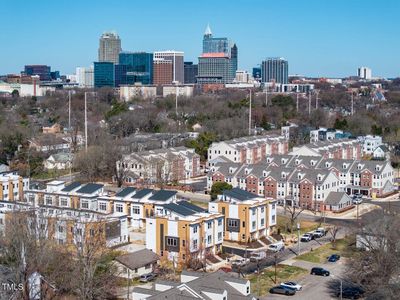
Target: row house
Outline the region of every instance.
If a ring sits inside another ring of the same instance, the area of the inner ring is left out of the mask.
[[[146,219],[146,248],[152,251],[163,258],[178,264],[188,264],[191,259],[205,259],[208,255],[212,255],[220,252],[224,236],[224,227],[223,216],[217,212],[208,212],[202,208],[185,201],[179,201],[174,203],[164,204],[162,210],[156,211],[154,215]]]
[[[298,147],[293,147],[292,151],[289,153],[290,155],[311,156],[322,157],[326,159],[356,159],[358,160],[362,158],[362,147],[360,141],[353,139],[341,139],[337,140],[319,141],[311,143]]]
[[[24,192],[29,186],[29,178],[24,178],[16,173],[18,172],[10,171],[7,171],[0,173],[0,200],[11,201],[19,201],[23,200],[24,196]]]
[[[2,201],[0,201],[0,233],[4,234],[8,228],[12,231],[17,221],[19,225],[25,223],[28,228],[33,230],[32,234],[36,235],[40,238],[54,240],[57,244],[66,246],[76,250],[80,249],[93,239],[98,239],[99,244],[108,247],[112,247],[129,242],[129,237],[128,224],[126,216],[121,214],[102,214],[94,211],[59,208],[51,206],[41,205],[37,207],[33,207],[30,203]],[[21,218],[20,222],[17,218]]]
[[[217,199],[209,203],[209,212],[222,214],[224,218],[224,239],[229,241],[242,242],[250,242],[266,236],[270,234],[271,230],[276,224],[276,201],[271,199],[266,199],[257,195],[238,188],[232,188],[234,189],[224,191]]]
[[[207,188],[211,189],[214,182],[227,182],[233,186],[264,197],[276,199],[281,202],[285,200],[293,201],[296,205],[314,209],[319,207],[323,208],[322,204],[328,197],[330,192],[345,192],[350,195],[359,193],[373,197],[382,197],[394,192],[394,178],[393,169],[389,162],[383,161],[349,160],[327,159],[322,157],[277,155],[266,158],[266,161],[256,164],[232,164],[225,162],[213,166],[207,176]]]
[[[117,169],[123,168],[125,175],[125,183],[129,184],[133,184],[137,182],[147,182],[151,183],[179,181],[201,176],[200,167],[200,156],[195,153],[194,149],[183,147],[174,147],[176,148],[161,149],[146,151],[144,152],[132,153],[123,157],[121,161],[117,162]]]
[[[288,153],[288,141],[283,136],[269,135],[264,135],[262,136],[257,136],[243,137],[230,140],[227,141],[215,142],[211,144],[208,150],[208,165],[211,166],[220,160],[220,158],[224,158],[231,162],[238,163],[246,163],[253,164],[264,160],[267,155],[280,154],[284,154]]]

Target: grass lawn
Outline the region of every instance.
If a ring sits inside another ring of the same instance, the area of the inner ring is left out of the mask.
[[[295,281],[300,277],[306,274],[308,274],[308,270],[298,267],[294,266],[282,265],[277,265],[277,283],[274,282],[275,276],[275,269],[273,266],[267,268],[263,270],[259,276],[259,282],[258,284],[257,274],[253,274],[246,277],[251,281],[251,285],[252,293],[257,296],[262,296],[268,294],[270,288],[281,283],[281,282],[291,280]]]
[[[338,254],[343,257],[347,257],[351,256],[352,249],[352,245],[354,242],[354,240],[350,238],[344,239],[338,239],[336,242],[336,248],[333,247],[332,243],[325,244],[316,249],[311,252],[306,253],[294,258],[297,259],[307,261],[315,263],[322,263],[326,262],[327,257],[333,254]]]
[[[50,179],[65,175],[69,174],[69,170],[47,170],[47,171],[40,172],[42,173],[32,175],[32,178],[41,180]]]

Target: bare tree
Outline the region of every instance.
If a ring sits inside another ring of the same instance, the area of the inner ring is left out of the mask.
[[[285,212],[288,212],[289,214],[290,228],[290,232],[293,232],[294,226],[296,221],[301,214],[304,210],[304,208],[295,206],[296,205],[286,205],[285,208]]]
[[[337,235],[340,229],[340,227],[335,225],[330,229],[330,233],[332,238],[332,246],[334,250],[336,247],[336,243]]]

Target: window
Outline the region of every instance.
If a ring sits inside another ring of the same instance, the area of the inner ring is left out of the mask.
[[[221,226],[222,224],[222,219],[218,219],[218,226]]]
[[[47,196],[45,197],[46,203],[46,205],[52,205],[52,197],[51,196]]]
[[[78,235],[82,235],[82,229],[80,228],[79,227],[76,231],[77,236]]]
[[[261,213],[264,213],[265,207],[261,207]]]
[[[213,236],[209,235],[207,237],[207,243],[210,244],[212,243],[212,237]]]
[[[107,209],[107,204],[104,202],[99,202],[99,210],[104,211],[108,210]]]
[[[262,227],[264,226],[265,220],[263,217],[260,222]]]
[[[197,233],[198,230],[198,226],[193,226],[193,233]]]
[[[256,215],[256,210],[254,209],[252,209],[252,214],[253,216]]]
[[[90,229],[90,236],[93,237],[95,236],[95,230],[94,229]]]
[[[89,202],[87,201],[82,201],[81,203],[81,207],[85,209],[88,209],[89,207]]]
[[[178,240],[179,239],[175,238],[168,237],[166,240],[166,245],[169,246],[176,247],[178,246],[177,242],[178,244]]]
[[[242,227],[245,227],[245,221],[242,222]]]
[[[198,245],[198,241],[199,240],[195,239],[193,241],[193,249],[197,249]]]
[[[140,214],[140,206],[133,206],[132,209],[132,214]]]
[[[210,229],[212,228],[212,222],[208,222],[207,224],[207,228]]]
[[[186,241],[184,240],[182,240],[182,247],[185,247],[186,245]]]
[[[60,206],[64,206],[64,207],[68,206],[68,199],[66,198],[60,198]]]
[[[58,230],[60,233],[64,232],[64,227],[62,226],[58,226]]]
[[[222,232],[218,232],[218,241],[221,241],[222,239]]]
[[[256,227],[256,221],[253,221],[252,224],[252,229],[255,229]]]
[[[123,205],[121,204],[116,204],[116,212],[118,212],[122,213],[123,211]]]

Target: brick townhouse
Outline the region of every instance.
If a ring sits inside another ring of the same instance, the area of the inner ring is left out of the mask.
[[[208,150],[208,165],[211,166],[221,160],[219,159],[225,159],[231,162],[244,163],[251,163],[253,164],[264,160],[267,155],[278,154],[284,154],[288,153],[288,141],[283,136],[271,135],[264,135],[262,136],[257,136],[243,137],[230,140],[212,143]]]
[[[124,168],[126,174],[125,183],[128,184],[132,184],[140,182],[145,182],[149,183],[178,181],[193,178],[201,175],[200,170],[200,156],[194,152],[194,149],[183,147],[174,147],[176,148],[161,149],[132,153],[123,157],[122,161],[117,162],[117,168]]]

